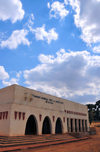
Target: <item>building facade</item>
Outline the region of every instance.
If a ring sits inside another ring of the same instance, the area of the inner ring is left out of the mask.
[[[17,85],[13,85],[2,89],[0,89],[0,135],[7,136],[18,136],[34,134],[38,135],[47,134],[55,134],[71,132],[87,132],[89,127],[88,113],[87,106],[77,103],[60,98],[50,95],[43,93]]]

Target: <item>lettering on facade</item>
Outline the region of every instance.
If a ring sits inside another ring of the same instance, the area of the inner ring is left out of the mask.
[[[77,112],[66,110],[65,111],[66,113],[71,114],[84,116],[87,116],[87,114],[83,113]]]
[[[51,99],[45,98],[47,97],[43,97],[36,95],[32,94],[33,97],[40,99],[45,100],[46,103],[51,104],[58,103],[59,104],[63,104],[63,102]]]

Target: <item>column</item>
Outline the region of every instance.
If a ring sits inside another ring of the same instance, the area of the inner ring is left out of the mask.
[[[75,119],[75,132],[77,132],[77,119]]]
[[[55,116],[53,114],[52,119],[52,134],[55,134]]]
[[[87,132],[88,131],[87,126],[87,120],[85,120],[85,131]]]
[[[71,133],[72,131],[73,133],[73,119],[71,117],[70,122]]]
[[[69,117],[69,132],[71,132],[71,119]]]
[[[81,120],[79,118],[78,120],[79,132],[81,132]]]
[[[77,119],[77,132],[79,132],[79,119]]]
[[[73,126],[73,132],[75,132],[75,119],[73,119],[73,124],[72,122]]]
[[[80,132],[82,132],[82,120],[80,118]]]
[[[83,120],[84,122],[84,132],[86,132],[85,124],[85,120]]]
[[[70,132],[69,127],[70,127],[69,124],[69,118],[67,118],[67,132]]]

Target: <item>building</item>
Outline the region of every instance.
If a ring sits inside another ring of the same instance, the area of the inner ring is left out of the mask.
[[[54,134],[72,132],[87,132],[88,130],[89,125],[88,116],[88,111],[86,106],[81,104],[70,101],[50,95],[43,93],[17,85],[12,85],[5,88],[1,89],[0,90],[0,135],[7,136],[19,136],[33,134],[41,135],[44,134]]]

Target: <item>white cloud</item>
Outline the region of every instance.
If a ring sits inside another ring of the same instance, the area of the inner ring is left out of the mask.
[[[47,6],[49,9],[50,7],[50,3],[48,1]]]
[[[68,5],[68,0],[64,0],[64,4],[67,5]]]
[[[16,77],[19,79],[21,77],[22,73],[22,71],[18,71],[20,72],[17,72]]]
[[[93,52],[96,53],[100,53],[100,45],[98,46],[93,47]]]
[[[18,80],[16,78],[12,78],[8,81],[3,80],[2,83],[3,85],[8,86],[14,84],[18,84]]]
[[[0,80],[4,80],[8,78],[9,78],[9,74],[6,72],[4,67],[2,66],[0,66]]]
[[[30,14],[29,18],[26,24],[25,23],[26,29],[28,26],[28,30],[31,32],[33,32],[34,19],[34,14],[32,14],[34,13]]]
[[[35,33],[35,36],[36,40],[41,40],[45,41],[43,40],[47,41],[48,44],[50,44],[52,40],[57,40],[58,38],[58,34],[56,33],[54,28],[53,28],[48,31],[45,30],[45,25],[41,26],[43,27],[39,27],[35,29],[30,30]]]
[[[8,38],[6,36],[6,32],[0,32],[0,44],[2,40]]]
[[[47,31],[46,32],[45,24],[40,27],[35,28],[33,27],[34,23],[34,16],[35,15],[31,14],[28,21],[25,25],[27,30],[30,32],[35,35],[36,40],[40,40],[45,41],[49,44],[50,44],[52,40],[57,40],[58,38],[58,34],[55,30],[55,28],[52,28]]]
[[[9,74],[8,74],[3,66],[0,66],[0,78],[1,82],[4,86],[8,86],[14,84],[18,84],[20,77],[22,73],[20,70],[16,75],[17,78],[10,78]]]
[[[18,20],[22,20],[24,16],[25,13],[23,9],[22,8],[22,4],[20,0],[0,0],[0,20],[4,21],[9,19],[13,22],[11,23],[14,23]]]
[[[69,12],[66,8],[67,1],[66,0],[64,1],[66,2],[62,3],[58,1],[53,2],[50,6],[50,3],[47,4],[47,5],[50,10],[50,17],[52,18],[56,18],[61,17],[59,18],[63,19],[67,16]]]
[[[10,37],[6,40],[1,41],[1,44],[0,45],[2,48],[7,47],[10,49],[15,49],[19,46],[18,45],[22,44],[27,45],[29,46],[30,44],[29,40],[26,38],[26,36],[28,33],[28,31],[23,29],[21,30],[17,30],[13,31]]]
[[[76,26],[81,29],[82,32],[81,37],[85,42],[89,44],[94,43],[100,42],[100,1],[96,0],[69,0],[70,3],[72,7],[75,11],[75,13],[74,18]]]
[[[74,51],[67,52],[66,53],[64,49],[62,49],[58,52],[57,52],[56,56],[47,55],[41,54],[39,57],[41,64],[30,70],[25,70],[24,73],[25,82],[29,87],[48,93],[69,99],[75,101],[84,102],[96,102],[93,100],[95,100],[99,99],[100,95],[99,96],[100,84],[100,56],[91,56],[89,52],[85,51],[77,52],[72,52]]]
[[[2,79],[2,81],[1,81],[4,86],[9,86],[13,84],[18,84],[20,80],[22,73],[22,71],[18,71],[20,72],[16,72],[16,76],[11,78],[10,76],[5,78],[6,79]],[[9,78],[9,79],[8,80],[8,78]]]
[[[53,63],[54,61],[54,56],[50,55],[47,56],[43,54],[42,53],[39,57],[40,62],[43,63]]]

